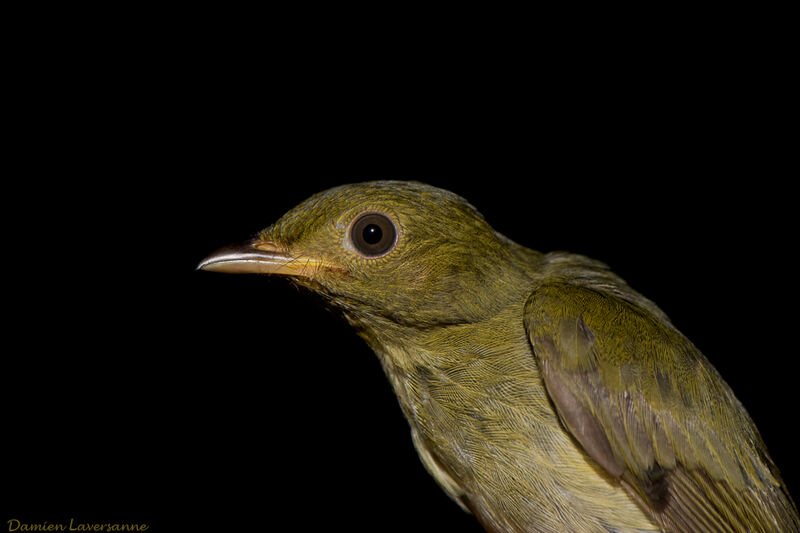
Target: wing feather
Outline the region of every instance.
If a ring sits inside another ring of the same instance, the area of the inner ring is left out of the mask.
[[[593,459],[635,495],[668,532],[798,531],[800,527],[797,511],[751,419],[720,376],[700,352],[664,318],[620,296],[564,282],[552,282],[538,286],[527,301],[524,320],[547,390],[564,425]]]

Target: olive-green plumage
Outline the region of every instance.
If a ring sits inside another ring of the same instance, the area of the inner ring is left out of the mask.
[[[475,209],[458,195],[420,183],[384,181],[341,186],[318,194],[299,205],[244,246],[223,250],[204,261],[200,268],[228,272],[258,272],[290,276],[295,282],[319,293],[345,316],[379,357],[411,427],[412,440],[426,467],[448,494],[492,532],[767,532],[800,530],[799,515],[751,419],[718,373],[657,307],[597,261],[569,253],[539,253],[516,244],[493,230]]]

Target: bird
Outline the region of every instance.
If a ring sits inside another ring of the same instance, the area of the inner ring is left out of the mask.
[[[540,252],[520,245],[493,229],[475,207],[455,193],[416,181],[381,180],[341,185],[313,195],[246,242],[227,246],[204,258],[197,268],[214,272],[277,275],[320,295],[325,305],[339,312],[376,354],[410,426],[411,440],[424,466],[447,495],[491,533],[566,532],[787,532],[800,530],[797,509],[750,416],[715,368],[655,303],[641,295],[600,261],[569,252]]]

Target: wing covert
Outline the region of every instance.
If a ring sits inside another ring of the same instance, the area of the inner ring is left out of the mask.
[[[796,511],[751,419],[722,378],[691,342],[666,321],[633,302],[605,292],[564,282],[540,284],[525,305],[525,324],[546,388],[564,425],[588,455],[635,494],[667,531],[797,531],[799,522]]]

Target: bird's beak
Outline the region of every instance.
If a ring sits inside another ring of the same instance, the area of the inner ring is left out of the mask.
[[[298,277],[312,278],[319,269],[336,270],[334,266],[317,259],[280,250],[275,243],[259,239],[255,239],[244,243],[226,246],[206,257],[196,268],[208,271],[228,273],[246,273],[288,275]]]

